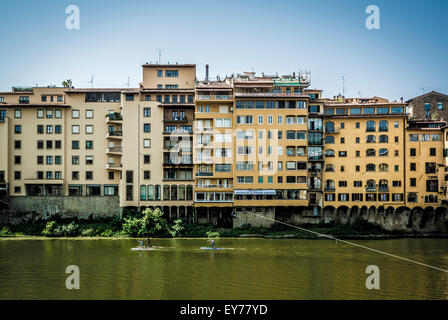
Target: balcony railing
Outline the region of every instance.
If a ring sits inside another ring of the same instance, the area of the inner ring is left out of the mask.
[[[113,137],[122,137],[122,131],[109,131],[111,132],[107,132],[107,136],[110,137],[108,136]]]
[[[233,98],[233,96],[231,95],[197,95],[197,100],[232,100]]]
[[[232,185],[196,185],[197,188],[231,188],[234,186]]]
[[[377,191],[377,187],[375,186],[367,186],[366,188],[366,192],[375,192]]]
[[[213,176],[213,172],[196,172],[196,176],[199,177],[208,177]]]
[[[107,114],[106,116],[106,120],[109,121],[122,121],[123,119],[122,115],[118,113],[114,113],[112,114]]]
[[[113,148],[108,148],[107,151],[107,153],[122,153],[123,150],[122,147],[111,147]]]
[[[382,192],[388,192],[389,191],[389,187],[387,186],[381,186],[381,184],[379,187],[379,191]]]
[[[327,191],[335,191],[335,187],[333,186],[325,186],[324,190]]]

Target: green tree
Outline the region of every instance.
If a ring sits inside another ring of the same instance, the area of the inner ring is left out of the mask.
[[[70,79],[68,79],[62,82],[62,86],[66,88],[72,88],[72,80]]]

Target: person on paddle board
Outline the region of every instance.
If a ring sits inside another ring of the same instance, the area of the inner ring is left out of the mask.
[[[213,239],[209,239],[211,240],[207,240],[209,241],[212,248],[215,246],[215,243]]]

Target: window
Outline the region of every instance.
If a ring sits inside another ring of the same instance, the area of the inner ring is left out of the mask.
[[[60,125],[55,125],[55,133],[57,134],[61,134],[62,132],[62,126]]]
[[[46,164],[49,165],[53,164],[53,157],[51,156],[46,156]]]
[[[86,156],[86,165],[90,165],[93,164],[93,156]]]
[[[93,110],[86,110],[86,118],[90,118],[89,119],[93,118]]]
[[[144,126],[144,131],[143,129],[144,132],[149,133],[150,131],[150,124],[149,123],[145,123]]]
[[[38,109],[37,112],[37,118],[44,118],[44,110],[40,109]]]
[[[46,143],[46,149],[52,149],[53,147],[53,141],[51,140],[47,140]]]
[[[436,172],[436,163],[427,163],[429,162],[425,163],[425,170],[426,174],[435,174]]]
[[[14,164],[21,164],[21,156],[14,156]]]
[[[52,134],[53,132],[53,126],[51,125],[47,125],[46,128],[46,133],[48,134]]]
[[[387,132],[388,130],[388,121],[384,120],[381,120],[379,123],[379,131],[382,132]]]
[[[442,102],[438,102],[437,107],[438,110],[443,110],[443,103]]]
[[[80,111],[75,109],[73,110],[72,111],[72,118],[79,118],[80,116]]]
[[[366,125],[366,132],[375,132],[376,130],[376,123],[373,121],[368,121]]]
[[[430,156],[436,156],[436,148],[430,148]]]
[[[379,143],[388,143],[388,136],[386,135],[380,135],[379,138]],[[397,142],[399,141],[394,141]],[[396,138],[398,138],[397,136]]]
[[[14,148],[17,149],[21,149],[21,140],[15,140],[14,143]]]
[[[17,118],[21,118],[22,116],[22,110],[20,109],[15,109],[14,113],[14,117]]]
[[[72,125],[72,134],[79,134],[79,125]]]
[[[367,149],[366,152],[366,157],[375,157],[376,155],[376,150],[374,149]]]
[[[373,135],[368,135],[366,138],[366,143],[375,143],[376,141],[376,137]]]
[[[339,151],[338,155],[340,156],[338,157],[347,157],[347,152],[345,151]]]
[[[126,101],[134,101],[134,94],[129,94],[128,92],[125,96]]]
[[[93,141],[91,141],[87,140],[86,143],[86,149],[93,149]]]
[[[14,131],[16,134],[20,134],[22,131],[22,129],[21,125],[15,125],[14,127]]]
[[[367,164],[366,167],[366,172],[372,172],[376,171],[376,167],[375,164]]]
[[[165,77],[178,77],[178,70],[166,70],[165,73]]]
[[[46,118],[51,119],[53,118],[53,110],[51,109],[47,109],[46,112]]]
[[[151,144],[151,140],[149,139],[145,139],[144,138],[143,143],[144,148],[150,148]]]
[[[85,128],[85,133],[88,134],[93,134],[93,125],[86,125]]]
[[[150,162],[150,155],[145,155],[143,156],[144,162],[143,160],[144,164],[149,164]]]

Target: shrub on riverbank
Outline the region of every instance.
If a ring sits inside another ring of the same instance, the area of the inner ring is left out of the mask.
[[[130,236],[137,237],[164,237],[171,236],[171,231],[168,224],[167,220],[163,216],[163,211],[158,208],[153,210],[148,208],[143,211],[140,216],[135,217],[124,218],[124,221],[122,225],[122,229],[124,233]]]

